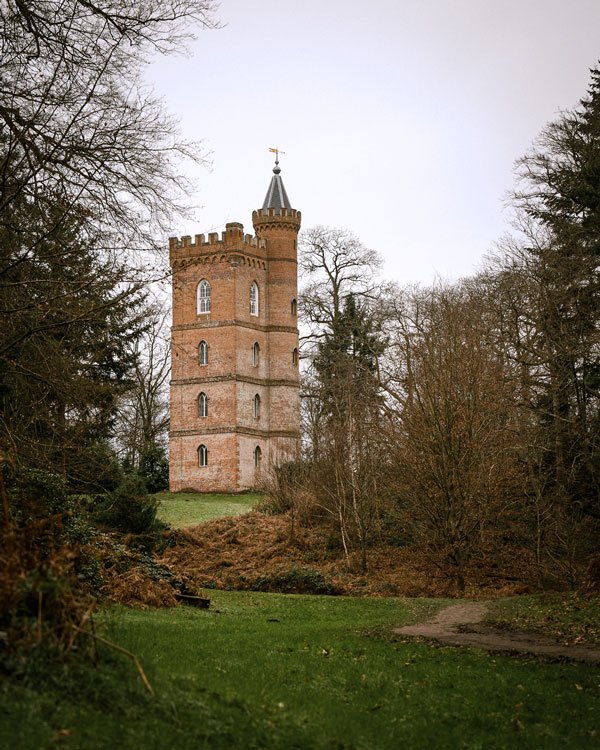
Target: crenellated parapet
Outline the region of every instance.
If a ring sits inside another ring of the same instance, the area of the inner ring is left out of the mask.
[[[252,215],[253,225],[257,232],[262,229],[277,228],[288,229],[295,232],[299,230],[301,223],[301,212],[295,209],[289,208],[265,208],[253,211]]]
[[[243,224],[236,222],[226,223],[226,229],[220,234],[216,232],[195,235],[193,239],[190,235],[169,238],[169,247],[170,257],[172,261],[205,254],[212,255],[224,252],[242,252],[257,253],[262,256],[266,248],[266,241],[250,234],[244,234]]]

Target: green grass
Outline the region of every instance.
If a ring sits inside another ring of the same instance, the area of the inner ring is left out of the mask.
[[[224,516],[236,516],[247,512],[262,499],[263,495],[255,493],[233,494],[167,493],[159,493],[155,495],[159,502],[158,517],[174,528],[181,528],[197,524]]]
[[[600,644],[600,599],[599,595],[589,596],[578,593],[550,593],[517,597],[491,603],[488,620],[503,628],[537,632],[564,640]]]
[[[381,750],[404,748],[598,748],[600,740],[600,673],[597,667],[495,656],[480,652],[396,640],[389,635],[391,627],[427,617],[445,602],[437,601],[294,596],[214,591],[210,611],[183,608],[146,612],[117,608],[106,617],[108,635],[138,655],[158,695],[153,699],[145,693],[135,671],[124,663],[111,672],[105,665],[75,678],[59,673],[41,694],[39,678],[30,687],[5,681],[0,693],[0,743],[12,748],[182,748],[281,748]]]

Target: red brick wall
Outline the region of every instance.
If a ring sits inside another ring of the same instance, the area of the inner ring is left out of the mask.
[[[216,434],[208,436],[185,436],[177,438],[171,438],[170,455],[171,491],[193,490],[203,492],[238,492],[237,463],[238,465],[236,433],[229,434]],[[198,446],[203,443],[208,447],[208,465],[204,467],[198,467]]]
[[[173,299],[170,476],[171,490],[234,491],[255,486],[267,475],[274,460],[284,455],[287,460],[297,450],[299,427],[298,365],[292,361],[292,350],[298,346],[297,320],[292,311],[292,300],[297,298],[296,239],[300,221],[299,214],[261,217],[256,211],[254,217],[257,237],[244,236],[242,224],[228,224],[221,238],[217,234],[170,240],[170,253],[173,272]],[[197,314],[196,287],[203,278],[211,284],[211,309],[209,313]],[[250,286],[254,281],[259,287],[259,315],[250,314]],[[208,416],[198,417],[198,395],[202,391],[208,395]],[[198,346],[202,339],[209,345],[208,364],[199,365]],[[197,449],[202,443],[208,447],[208,466],[199,468]],[[260,397],[260,417],[253,415],[253,398],[258,393]],[[256,341],[260,347],[258,367],[253,366],[253,346]],[[261,466],[256,470],[254,452],[257,445],[261,447]],[[271,432],[287,435],[283,439]]]

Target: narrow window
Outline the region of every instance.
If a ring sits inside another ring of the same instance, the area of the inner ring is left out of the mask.
[[[204,340],[202,340],[199,345],[198,349],[199,355],[199,365],[208,365],[208,352],[209,348],[207,342]]]
[[[298,349],[296,348],[294,348],[292,354],[292,361],[295,366],[298,362]]]
[[[260,417],[260,408],[261,400],[259,394],[254,395],[253,404],[253,415],[256,420]]]
[[[207,447],[202,443],[198,448],[198,464],[200,467],[204,467],[208,465],[208,451]]]
[[[260,347],[258,342],[255,342],[252,349],[252,363],[254,367],[258,367],[259,365],[260,351]]]
[[[260,446],[256,445],[254,452],[254,465],[256,469],[260,469],[261,462],[262,456],[262,452]]]
[[[250,287],[250,314],[254,316],[259,316],[259,292],[258,285],[254,281]]]
[[[198,397],[198,417],[208,417],[208,398],[205,392],[201,392]]]
[[[296,299],[292,299],[291,304],[291,314],[294,318],[297,314],[297,301]]]
[[[199,282],[197,289],[197,314],[209,313],[211,309],[211,288],[209,283],[205,278]]]

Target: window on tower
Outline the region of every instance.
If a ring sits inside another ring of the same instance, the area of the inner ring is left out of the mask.
[[[257,445],[254,450],[254,465],[256,469],[260,469],[262,456],[262,452],[260,446]]]
[[[209,283],[205,278],[199,282],[197,289],[197,313],[200,314],[209,313],[211,309],[211,288]]]
[[[250,287],[250,314],[254,316],[259,316],[259,292],[258,285],[254,281]]]
[[[261,418],[260,417],[260,412],[261,400],[259,394],[256,394],[253,399],[253,415],[255,419]]]
[[[207,342],[204,340],[202,340],[199,345],[198,349],[199,363],[201,365],[208,365],[208,354],[209,348]]]
[[[260,356],[260,347],[258,342],[255,342],[252,349],[252,361],[253,367],[257,367],[259,366]]]
[[[201,444],[198,448],[198,464],[200,467],[204,467],[208,465],[208,450],[205,444]]]
[[[291,304],[291,315],[296,318],[297,312],[297,301],[296,299],[292,299]]]
[[[298,362],[298,349],[296,348],[294,348],[292,352],[292,363],[296,365]]]
[[[208,398],[205,392],[201,392],[198,397],[198,417],[208,417]]]

